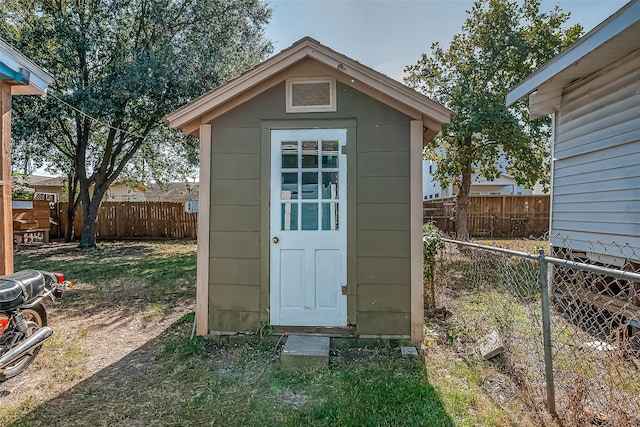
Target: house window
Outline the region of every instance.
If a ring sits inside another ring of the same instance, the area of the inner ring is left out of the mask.
[[[440,193],[436,193],[434,197],[437,198],[441,197],[440,196]]]
[[[286,113],[309,112],[336,112],[336,86],[335,79],[325,78],[291,78],[286,81]]]

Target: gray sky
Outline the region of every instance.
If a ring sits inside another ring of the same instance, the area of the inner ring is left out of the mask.
[[[404,67],[416,63],[422,53],[429,52],[431,44],[437,41],[445,45],[460,31],[466,17],[466,12],[474,3],[469,0],[266,0],[275,11],[265,34],[274,41],[276,54],[302,37],[310,36],[327,46],[397,80],[402,80]],[[543,0],[542,8],[549,11],[558,3],[563,11],[572,13],[568,25],[581,24],[587,32],[626,4],[628,0],[561,0],[553,1]]]

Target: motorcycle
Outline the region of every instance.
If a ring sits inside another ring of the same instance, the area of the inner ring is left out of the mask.
[[[25,270],[9,275],[0,276],[0,381],[4,381],[17,375],[26,369],[29,364],[34,360],[40,350],[43,343],[52,336],[53,331],[47,324],[47,314],[43,301],[48,298],[55,302],[61,298],[63,289],[72,286],[71,282],[65,281],[64,274],[35,270]]]

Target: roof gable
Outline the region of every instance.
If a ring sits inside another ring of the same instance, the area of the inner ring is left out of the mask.
[[[442,125],[448,123],[453,113],[447,108],[414,90],[321,44],[312,38],[305,37],[288,48],[260,64],[233,80],[196,99],[164,117],[164,122],[171,127],[182,130],[185,134],[198,135],[200,124],[207,123],[239,103],[244,102],[285,79],[284,71],[309,58],[333,70],[337,80],[350,85],[376,99],[404,112],[415,119],[422,120],[432,136],[440,130]]]

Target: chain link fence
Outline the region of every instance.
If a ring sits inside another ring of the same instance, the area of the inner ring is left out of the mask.
[[[435,279],[437,312],[445,314],[449,337],[465,357],[480,357],[482,338],[497,332],[504,351],[490,362],[514,380],[529,406],[557,414],[557,419],[541,418],[543,424],[559,422],[569,426],[601,425],[606,426],[640,426],[640,273],[640,250],[625,246],[593,244],[586,252],[572,251],[569,239],[554,238],[554,246],[549,247],[549,239],[466,243],[448,240],[438,254]]]

